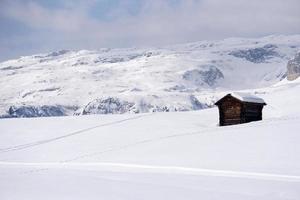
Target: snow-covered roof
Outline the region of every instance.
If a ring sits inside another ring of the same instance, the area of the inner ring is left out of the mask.
[[[249,93],[237,92],[233,92],[235,93],[231,93],[231,97],[232,96],[242,101],[247,102],[256,103],[260,103],[265,104],[265,101],[261,98],[256,96]]]

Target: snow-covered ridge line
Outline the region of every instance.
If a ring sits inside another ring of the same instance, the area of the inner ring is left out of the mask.
[[[216,92],[231,91],[267,87],[277,83],[286,77],[286,64],[300,49],[300,35],[282,36],[283,35],[249,39],[243,38],[233,38],[217,41],[204,41],[158,48],[101,49],[97,51],[73,51],[63,50],[55,52],[22,57],[18,59],[0,63],[0,117],[25,117],[58,116],[80,114],[112,114],[181,111],[197,110],[211,107],[216,99]]]

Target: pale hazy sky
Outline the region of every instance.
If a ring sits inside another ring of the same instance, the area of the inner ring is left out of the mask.
[[[24,55],[30,55],[34,53],[48,52],[63,49],[97,49],[103,47],[159,46],[170,44],[210,39],[220,39],[228,37],[256,37],[274,34],[300,34],[300,0],[72,0],[0,0],[0,61]]]

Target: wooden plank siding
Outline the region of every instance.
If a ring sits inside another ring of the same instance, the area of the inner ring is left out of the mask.
[[[229,125],[241,123],[241,114],[242,106],[241,102],[240,102],[233,98],[228,96],[229,97],[225,97],[219,107],[220,120],[220,124],[221,126],[225,125]]]
[[[242,121],[246,123],[247,122],[262,120],[262,113],[263,105],[260,104],[250,103],[245,102],[243,105],[242,120]]]

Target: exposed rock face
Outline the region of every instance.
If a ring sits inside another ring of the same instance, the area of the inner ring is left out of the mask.
[[[294,59],[290,60],[287,65],[287,79],[290,81],[297,79],[300,75],[300,52],[295,55]]]
[[[63,55],[71,51],[67,50],[61,50],[59,51],[53,52],[47,55],[47,57],[54,57]]]
[[[189,81],[198,86],[202,86],[206,84],[209,86],[214,86],[219,79],[223,79],[224,77],[223,73],[216,67],[212,65],[210,66],[205,66],[206,69],[201,70],[197,69],[186,71],[183,75],[183,79]]]
[[[207,106],[203,104],[193,95],[192,96],[191,94],[190,99],[192,106],[192,110],[198,110],[206,108]]]
[[[56,105],[58,106],[46,106],[48,105],[40,106],[35,106],[28,105],[24,106],[12,106],[10,107],[6,116],[1,116],[4,117],[8,117],[6,118],[15,117],[38,117],[57,116],[62,116],[66,115],[66,111],[64,107],[62,106]]]
[[[135,113],[158,112],[170,112],[183,111],[198,110],[203,109],[208,107],[207,105],[200,102],[194,95],[190,95],[187,99],[187,103],[183,105],[177,104],[171,104],[167,102],[163,103],[158,103],[145,101],[142,99],[138,100],[135,102],[131,102],[121,99],[117,97],[111,97],[95,99],[86,105],[83,110],[77,113],[78,115],[101,114],[114,114]]]
[[[120,57],[120,55],[115,55],[107,57],[103,57],[99,56],[98,58],[94,60],[94,63],[117,63],[124,62],[132,60],[143,57],[148,57],[148,58],[152,56],[159,55],[159,53],[157,52],[153,52],[149,51],[151,52],[138,53],[134,53],[126,55],[127,56]]]
[[[279,54],[274,50],[278,47],[275,45],[270,44],[263,46],[264,47],[250,49],[233,51],[228,54],[239,58],[243,58],[247,60],[248,61],[255,63],[263,63],[265,62],[273,57],[279,56]]]
[[[96,99],[88,104],[83,110],[82,113],[83,115],[92,114],[122,114],[134,110],[134,103],[129,102],[118,99],[118,98],[109,97],[105,99]]]

